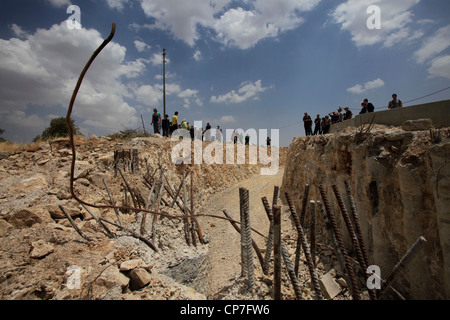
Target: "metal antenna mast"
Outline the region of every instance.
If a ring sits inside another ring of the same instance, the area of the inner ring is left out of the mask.
[[[163,49],[163,98],[164,108],[164,112],[162,116],[163,118],[166,114],[166,98],[165,81],[165,73],[166,53],[166,49]]]

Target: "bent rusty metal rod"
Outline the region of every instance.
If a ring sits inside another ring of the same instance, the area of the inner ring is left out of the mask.
[[[257,256],[262,268],[264,265],[264,259],[263,257],[260,249],[254,240],[252,238],[252,245],[257,255]],[[231,217],[226,210],[223,210],[224,215],[228,218],[231,224],[236,231],[240,234],[242,233],[241,228],[237,225],[235,221],[233,221]]]
[[[281,251],[281,255],[283,259],[294,289],[294,292],[298,300],[302,300],[302,294],[299,281],[298,280],[297,275],[290,259],[288,251],[285,246],[282,240],[280,240]],[[265,265],[266,271],[263,270],[265,274],[268,274],[268,271],[270,259],[270,251],[272,250],[273,232],[274,224],[273,211],[270,207],[266,197],[263,197],[262,199],[264,207],[270,223],[269,237],[268,244],[266,250],[266,256]]]
[[[115,202],[109,190],[107,183],[105,179],[103,179],[103,183],[105,187],[107,192],[110,199],[111,205],[115,206]],[[122,223],[119,212],[117,208],[114,208],[115,213],[119,223],[122,227]]]
[[[83,238],[88,241],[92,241],[92,239],[91,239],[83,233],[82,232],[78,227],[71,217],[70,214],[67,213],[65,209],[62,205],[59,205],[60,210],[62,211],[69,221],[74,229],[76,230],[79,235]]]
[[[304,222],[306,214],[307,201],[309,193],[310,188],[309,184],[306,184],[305,186],[304,195],[302,201],[302,208],[300,220],[302,226],[304,226]]]
[[[365,261],[364,256],[362,252],[361,246],[356,235],[354,228],[348,213],[343,200],[339,191],[337,185],[333,184],[332,187],[334,193],[343,217],[345,223],[353,245],[362,273],[365,275],[365,281],[369,276],[366,271],[368,267]],[[376,300],[376,295],[373,290],[369,290],[369,294],[372,300]]]
[[[402,258],[395,266],[393,270],[383,283],[383,287],[379,293],[381,297],[384,293],[385,295],[386,290],[395,279],[395,278],[404,268],[412,259],[417,253],[427,240],[422,236],[420,236],[407,252]]]
[[[264,197],[261,199],[267,215],[270,221],[269,233],[267,242],[265,255],[263,267],[263,273],[268,276],[269,271],[270,259],[273,246],[273,227],[274,229],[273,222],[273,218],[272,210],[270,206],[266,197]]]
[[[274,286],[273,290],[274,300],[281,300],[281,271],[282,273],[281,266],[281,206],[275,205],[272,210],[274,223]]]
[[[316,203],[313,199],[310,202],[310,213],[311,217],[310,226],[310,248],[312,261],[314,268],[316,265],[316,215]]]
[[[101,222],[97,216],[93,214],[91,210],[86,206],[83,204],[81,204],[82,206],[91,216],[106,232],[108,237],[110,238],[114,238],[115,237],[113,233]]]
[[[243,264],[246,269],[246,273],[248,277],[248,288],[251,289],[255,286],[255,280],[253,258],[253,252],[251,244],[252,240],[250,225],[249,199],[249,193],[248,189],[240,188],[241,206],[242,210],[241,215],[241,224],[242,228],[241,239],[241,244],[243,244],[242,251],[243,249]]]
[[[76,159],[76,150],[74,140],[74,131],[70,121],[75,101],[83,80],[89,68],[95,59],[114,37],[116,27],[116,23],[112,23],[111,31],[108,37],[103,42],[94,52],[88,61],[81,73],[75,87],[71,98],[66,116],[66,124],[68,128],[72,155],[70,173],[70,192],[72,197],[78,202],[87,206],[101,209],[104,208],[125,210],[126,211],[143,212],[155,214],[166,217],[170,219],[187,219],[187,217],[171,215],[151,210],[145,210],[141,208],[132,208],[127,206],[105,205],[97,205],[84,201],[77,196],[74,189],[74,182],[75,180],[74,175]],[[205,214],[197,214],[190,217],[210,217],[229,221],[230,219],[215,215]],[[267,238],[257,230],[251,229],[256,233],[264,238]]]
[[[360,226],[359,219],[356,207],[352,193],[350,184],[348,180],[344,181],[347,197],[349,202],[353,220],[355,230],[358,241],[365,263],[366,266],[370,265],[369,264],[368,258],[364,242],[364,239],[362,235],[362,231]]]
[[[353,247],[356,252],[357,258],[363,273],[367,270],[367,266],[365,263],[360,247],[359,242],[357,238],[352,224],[344,203],[340,193],[337,187],[337,185],[333,184],[332,189],[334,193],[339,207],[352,242]]]
[[[324,187],[321,183],[319,186],[319,190],[326,210],[325,210],[337,241],[339,249],[344,257],[346,269],[351,282],[352,296],[354,300],[360,300],[360,287],[352,266],[350,258],[345,247],[344,242],[335,217],[332,211],[331,206]]]
[[[307,263],[311,278],[315,293],[318,300],[323,300],[323,297],[318,278],[314,265],[311,254],[309,246],[307,242],[306,236],[301,225],[301,223],[289,193],[285,191],[286,200],[287,200],[290,212],[294,220],[297,230],[298,234],[298,238],[299,238],[304,251]]]

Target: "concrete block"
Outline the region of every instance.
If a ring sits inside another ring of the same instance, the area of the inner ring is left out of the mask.
[[[333,276],[329,273],[327,273],[319,279],[319,282],[320,286],[325,298],[330,300],[337,296],[342,290],[338,283],[334,280]]]

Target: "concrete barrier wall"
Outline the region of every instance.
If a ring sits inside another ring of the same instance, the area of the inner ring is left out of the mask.
[[[338,132],[347,127],[358,127],[363,124],[367,124],[371,122],[374,116],[373,124],[377,124],[397,126],[401,126],[405,121],[410,120],[424,119],[427,118],[432,120],[434,128],[439,129],[445,127],[450,127],[450,100],[446,100],[435,102],[399,108],[358,115],[349,120],[331,125],[330,132]]]

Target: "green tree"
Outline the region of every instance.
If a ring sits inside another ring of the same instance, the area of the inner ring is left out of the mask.
[[[65,137],[69,136],[69,130],[67,126],[66,120],[63,116],[59,118],[55,118],[50,121],[50,126],[45,129],[40,136],[37,137],[33,140],[47,140],[60,137]],[[81,133],[79,127],[75,125],[75,121],[71,118],[70,121],[73,131],[73,135],[80,135]]]

